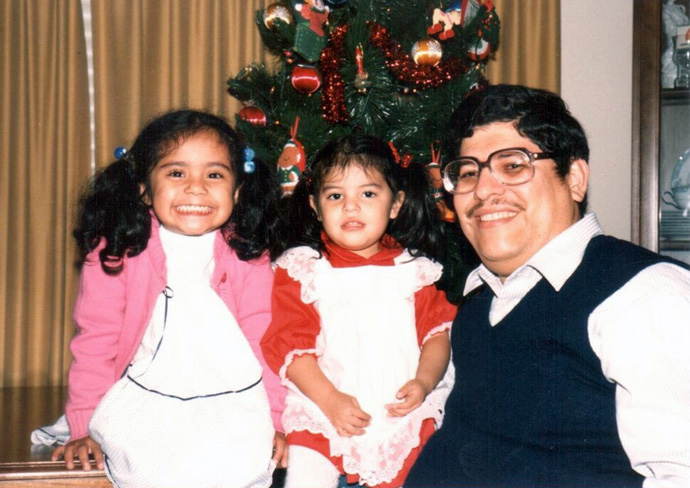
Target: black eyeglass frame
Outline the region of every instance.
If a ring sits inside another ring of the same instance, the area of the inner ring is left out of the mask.
[[[517,186],[527,183],[533,179],[535,173],[534,164],[535,160],[550,159],[557,157],[557,154],[552,152],[533,152],[523,147],[503,148],[492,152],[484,162],[479,161],[476,157],[468,156],[455,159],[445,164],[443,170],[443,179],[444,189],[451,194],[466,194],[471,192],[475,189],[479,179],[479,175],[484,168],[487,168],[492,175],[503,185],[508,186]],[[518,183],[504,183],[499,176],[493,172],[490,162],[496,154],[507,151],[513,151],[520,152],[526,155],[532,171],[530,177],[525,181]],[[447,170],[451,165],[461,161],[472,161],[478,166],[477,180],[474,186],[469,190],[461,192],[455,191],[455,187],[450,180]]]

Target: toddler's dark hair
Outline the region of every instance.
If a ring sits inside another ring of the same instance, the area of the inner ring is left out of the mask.
[[[389,222],[386,232],[415,257],[423,255],[438,260],[442,259],[442,227],[432,198],[424,168],[419,164],[412,163],[407,168],[397,163],[389,146],[377,137],[363,134],[351,134],[331,140],[322,147],[298,183],[292,195],[283,199],[279,230],[270,247],[271,258],[275,259],[288,249],[304,244],[323,253],[326,248],[321,238],[322,226],[310,204],[310,196],[317,199],[325,178],[333,171],[341,171],[354,164],[366,171],[377,171],[383,176],[394,196],[403,190],[405,198],[397,217]]]
[[[255,172],[249,173],[244,172],[243,145],[237,133],[224,119],[208,113],[194,110],[177,110],[165,114],[155,119],[144,128],[126,155],[105,168],[92,179],[80,202],[80,216],[74,234],[83,259],[103,242],[104,246],[99,253],[100,264],[107,273],[116,274],[122,270],[124,256],[137,256],[145,249],[151,234],[150,208],[142,198],[142,190],[151,199],[150,175],[157,163],[191,136],[202,133],[213,133],[228,151],[239,195],[230,219],[221,227],[228,243],[243,261],[260,257],[268,247],[268,209],[279,194],[274,172],[259,161],[255,161]]]

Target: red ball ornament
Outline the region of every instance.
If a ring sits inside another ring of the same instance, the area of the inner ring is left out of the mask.
[[[267,121],[266,115],[260,108],[255,106],[250,105],[242,108],[238,113],[239,117],[255,126],[265,126]]]
[[[310,95],[317,91],[321,87],[322,79],[321,74],[316,66],[302,64],[298,64],[293,69],[291,76],[291,84],[295,90],[303,94]]]
[[[441,44],[436,40],[432,38],[425,38],[415,43],[412,48],[411,55],[415,63],[421,66],[437,66],[441,61],[443,53]]]

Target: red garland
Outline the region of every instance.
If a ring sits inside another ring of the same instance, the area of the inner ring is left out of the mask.
[[[458,76],[466,74],[469,70],[469,66],[464,65],[460,59],[455,57],[444,60],[436,66],[421,66],[416,64],[409,54],[404,51],[399,43],[391,40],[390,32],[384,27],[377,23],[371,23],[370,41],[381,50],[384,55],[387,66],[398,79],[420,90],[438,87]]]
[[[321,68],[323,76],[322,94],[321,104],[323,116],[329,123],[334,124],[347,121],[349,117],[345,103],[344,90],[344,82],[340,69],[345,55],[344,42],[347,31],[347,25],[343,25],[336,28],[329,36],[329,40],[328,44],[321,53],[320,60]]]
[[[457,58],[444,59],[438,66],[423,66],[417,65],[408,53],[404,52],[400,44],[392,40],[389,31],[378,23],[370,23],[371,27],[370,41],[381,50],[384,55],[387,66],[399,80],[419,90],[423,90],[438,87],[458,76],[466,74],[471,66],[463,64],[462,60]],[[349,117],[344,96],[344,82],[340,70],[345,55],[344,44],[348,25],[344,24],[331,31],[328,44],[324,49],[320,57],[320,63],[323,75],[322,96],[321,102],[323,117],[330,123],[334,124],[347,121]]]

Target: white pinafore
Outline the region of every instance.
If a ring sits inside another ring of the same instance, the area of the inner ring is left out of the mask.
[[[338,390],[356,397],[363,410],[373,417],[363,436],[340,437],[323,412],[292,383],[285,379],[288,389],[283,424],[287,432],[304,431],[323,434],[329,441],[332,456],[343,456],[344,472],[359,474],[361,483],[373,485],[391,481],[400,470],[411,449],[419,445],[419,435],[423,419],[432,418],[440,427],[446,400],[454,381],[452,365],[441,382],[420,407],[404,417],[389,417],[384,405],[397,402],[395,395],[406,382],[415,377],[420,355],[415,322],[414,294],[424,286],[432,284],[441,276],[441,266],[426,258],[413,259],[406,251],[396,258],[394,266],[363,266],[347,268],[333,268],[327,260],[309,247],[299,247],[289,251],[278,259],[277,265],[286,269],[290,276],[301,283],[301,298],[304,303],[314,303],[321,320],[321,328],[314,350],[290,352],[281,373],[283,379],[287,367],[295,356],[306,352],[315,353],[321,369]]]
[[[106,456],[106,470],[114,485],[120,487],[207,487],[262,488],[270,486],[274,464],[271,460],[274,433],[268,400],[262,380],[262,369],[233,315],[210,285],[214,265],[213,250],[216,232],[197,237],[175,234],[160,227],[160,235],[166,257],[168,285],[157,301],[152,318],[132,363],[123,376],[107,393],[97,407],[89,426],[90,435],[101,445]]]

